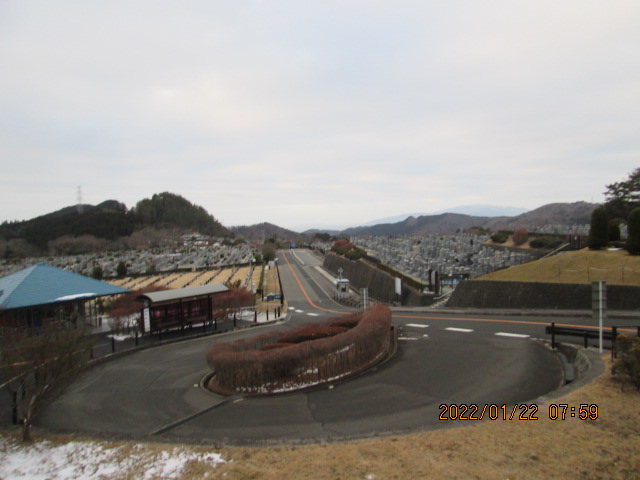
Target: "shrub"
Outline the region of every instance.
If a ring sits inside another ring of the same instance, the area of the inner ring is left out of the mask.
[[[512,236],[513,241],[514,245],[518,246],[522,245],[527,242],[529,234],[527,229],[520,227],[515,230]]]
[[[530,241],[530,246],[533,248],[544,248],[547,246],[547,242],[544,239],[540,238],[535,238]]]
[[[300,343],[306,341],[329,337],[342,333],[349,329],[345,327],[335,326],[323,326],[317,327],[311,327],[300,329],[285,335],[279,339],[279,343],[287,343],[291,344]]]
[[[629,253],[633,255],[640,255],[640,208],[635,208],[637,209],[632,210],[629,216],[628,223],[628,235],[626,244],[626,248]]]
[[[343,238],[339,238],[334,244],[331,250],[335,252],[339,255],[344,256],[348,252],[354,248],[354,244]]]
[[[623,334],[617,338],[615,346],[618,357],[612,367],[612,374],[622,377],[623,382],[623,388],[625,381],[630,380],[640,391],[640,337],[635,337]]]
[[[547,248],[551,249],[555,249],[561,246],[564,242],[561,240],[552,240],[554,241],[550,241],[547,245]]]
[[[491,236],[491,240],[495,243],[505,243],[508,239],[508,234],[503,232],[498,232],[500,233],[496,233]]]
[[[212,382],[216,389],[228,392],[263,393],[285,391],[338,378],[367,367],[374,363],[388,352],[390,336],[391,313],[387,306],[378,305],[363,313],[359,312],[359,322],[352,328],[334,325],[340,318],[305,326],[294,332],[272,332],[250,339],[214,345],[207,354],[207,362],[216,375]],[[286,345],[285,338],[304,337],[300,334],[314,330],[321,332],[344,332],[311,341],[305,340],[300,343]],[[352,322],[357,317],[351,315],[347,319]]]
[[[607,246],[609,237],[608,226],[608,215],[606,209],[603,207],[599,207],[592,212],[591,219],[590,231],[588,239],[588,247],[592,250],[598,250]]]
[[[290,343],[285,343],[280,342],[276,343],[273,343],[265,345],[261,348],[262,351],[275,349],[287,347],[293,345]]]
[[[621,233],[619,223],[620,225],[620,220],[616,219],[611,219],[608,223],[608,240],[611,242],[615,242],[621,240]]]
[[[361,258],[363,254],[362,250],[358,248],[354,248],[346,252],[345,256],[347,259],[355,261]]]

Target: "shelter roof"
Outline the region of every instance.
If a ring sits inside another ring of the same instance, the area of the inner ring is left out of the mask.
[[[43,263],[40,263],[10,275],[0,278],[0,309],[15,309],[52,304],[119,294],[128,293],[129,290],[91,278],[54,267]]]
[[[176,301],[183,299],[210,295],[227,291],[229,290],[224,284],[209,284],[206,285],[176,289],[164,290],[142,294],[137,297],[138,300],[148,300],[154,303],[158,303]]]

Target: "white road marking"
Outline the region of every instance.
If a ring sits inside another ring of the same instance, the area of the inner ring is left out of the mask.
[[[459,328],[451,327],[449,327],[444,329],[450,331],[467,333],[473,332],[473,329]]]
[[[315,266],[314,268],[321,274],[330,281],[335,284],[336,279],[337,278],[332,276],[328,273],[320,266]]]
[[[519,334],[503,332],[498,332],[494,334],[497,336],[511,337],[518,338],[529,338],[530,336],[531,335],[523,334]]]
[[[418,338],[402,337],[398,337],[398,340],[407,341],[412,341],[419,340]]]
[[[320,315],[316,313],[315,313],[307,313],[308,316],[311,316],[316,317]]]
[[[296,309],[295,312],[298,313],[304,313],[304,311],[299,309]]]
[[[411,327],[422,328],[426,328],[430,326],[428,325],[420,324],[416,324],[408,323],[410,324],[406,324],[406,326]]]

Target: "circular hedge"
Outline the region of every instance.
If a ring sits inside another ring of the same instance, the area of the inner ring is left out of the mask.
[[[292,331],[267,333],[248,340],[239,340],[212,346],[206,356],[207,362],[213,372],[208,384],[208,388],[219,393],[230,394],[240,393],[257,394],[286,392],[335,380],[363,370],[383,359],[388,354],[391,342],[391,312],[387,306],[377,305],[366,311],[306,325]]]

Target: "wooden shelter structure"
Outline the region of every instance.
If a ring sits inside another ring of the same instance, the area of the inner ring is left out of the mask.
[[[142,319],[143,332],[147,333],[175,328],[182,328],[196,324],[206,324],[214,321],[215,296],[229,290],[224,284],[209,284],[207,285],[145,293],[140,295],[136,299],[143,302]]]

